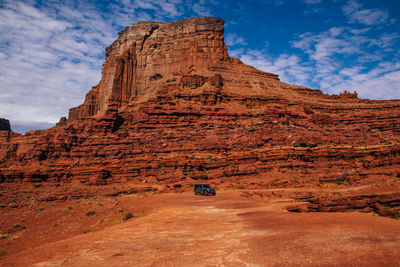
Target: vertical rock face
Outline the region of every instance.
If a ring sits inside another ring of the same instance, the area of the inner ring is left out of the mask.
[[[210,66],[229,59],[223,36],[224,26],[224,20],[217,18],[194,18],[171,23],[151,22],[138,22],[126,28],[119,34],[119,38],[110,46],[106,50],[106,58],[103,68],[103,74],[100,83],[87,94],[84,104],[70,110],[69,118],[73,120],[79,118],[96,115],[103,115],[109,102],[117,103],[120,108],[126,107],[129,102],[136,101],[150,97],[159,89],[161,84],[176,79],[181,75],[193,72],[205,74]]]
[[[9,120],[2,118],[0,118],[0,131],[11,131],[10,123]]]

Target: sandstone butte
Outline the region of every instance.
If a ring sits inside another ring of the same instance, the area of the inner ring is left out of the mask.
[[[170,23],[152,22],[137,22],[121,31],[118,39],[106,48],[106,59],[103,65],[101,81],[88,92],[82,105],[70,109],[68,119],[64,118],[53,128],[34,131],[21,135],[8,130],[0,131],[0,184],[29,183],[102,185],[132,182],[149,186],[150,190],[155,184],[160,192],[168,192],[177,189],[189,191],[195,183],[211,183],[218,189],[228,189],[315,188],[314,193],[289,196],[307,203],[288,208],[293,211],[342,211],[346,210],[375,211],[383,207],[399,211],[400,201],[400,100],[377,100],[359,99],[356,93],[345,92],[339,95],[328,95],[320,91],[282,82],[277,75],[261,71],[229,56],[224,40],[224,20],[205,16]],[[343,193],[321,189],[328,184],[342,188],[369,188],[369,190]]]

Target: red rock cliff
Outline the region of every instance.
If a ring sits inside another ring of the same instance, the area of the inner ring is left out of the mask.
[[[101,82],[87,94],[84,104],[70,110],[69,120],[51,129],[31,132],[25,135],[0,135],[0,181],[25,181],[78,182],[88,184],[120,183],[130,181],[164,184],[178,183],[189,184],[201,179],[208,179],[227,187],[237,187],[241,183],[260,188],[305,185],[336,181],[347,184],[365,184],[381,179],[398,179],[400,166],[400,100],[377,101],[358,99],[356,95],[330,96],[319,91],[281,82],[276,75],[260,71],[228,56],[223,37],[223,20],[216,18],[195,18],[171,23],[140,22],[126,28],[107,50]]]
[[[127,27],[119,34],[119,38],[110,46],[106,50],[106,55],[101,82],[88,93],[84,104],[70,110],[70,119],[73,119],[96,115],[103,115],[110,101],[117,102],[119,107],[126,107],[129,102],[135,101],[151,96],[164,82],[184,73],[188,73],[196,68],[200,72],[205,71],[210,63],[223,61],[228,58],[226,46],[223,41],[223,20],[215,18],[196,18],[170,23],[152,22],[139,22]]]
[[[194,18],[170,23],[152,22],[139,22],[127,27],[119,34],[119,38],[110,46],[106,50],[106,58],[103,68],[102,78],[99,84],[93,87],[86,97],[84,104],[76,108],[71,108],[69,118],[70,120],[96,115],[103,115],[109,102],[117,103],[119,108],[125,108],[129,103],[138,102],[150,98],[164,86],[172,83],[186,74],[196,74],[207,75],[220,66],[226,66],[231,63],[240,61],[228,57],[227,49],[224,43],[224,20],[217,18],[205,17],[207,18]],[[278,76],[265,74],[264,75],[276,78]]]

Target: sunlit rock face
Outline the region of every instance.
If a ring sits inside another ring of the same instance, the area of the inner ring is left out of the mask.
[[[164,85],[186,74],[193,72],[204,73],[213,64],[221,63],[228,60],[227,50],[223,40],[223,20],[216,18],[195,18],[187,20],[169,23],[153,22],[139,22],[127,27],[119,34],[119,38],[110,46],[106,50],[106,58],[103,68],[102,81],[89,92],[83,105],[70,111],[70,119],[96,115],[103,115],[110,101],[114,101],[122,108],[126,107],[129,103],[150,97]]]
[[[167,94],[179,87],[179,82],[184,75],[197,75],[211,77],[215,74],[220,74],[224,73],[227,78],[236,80],[241,77],[236,76],[239,71],[242,76],[246,73],[277,79],[277,75],[259,72],[248,66],[232,67],[240,64],[239,59],[229,58],[223,36],[224,28],[224,20],[217,18],[194,18],[171,23],[149,22],[137,22],[119,33],[119,38],[110,46],[106,50],[106,58],[103,68],[102,80],[87,94],[84,104],[70,110],[69,118],[73,119],[97,115],[103,115],[109,102],[117,103],[120,109],[125,109],[129,104],[133,104],[153,98],[157,93]],[[235,89],[231,86],[226,86],[226,90]]]
[[[327,95],[320,91],[281,82],[277,75],[260,71],[228,55],[223,36],[223,19],[206,17],[189,19],[170,23],[152,22],[139,22],[127,27],[107,50],[101,81],[89,91],[82,105],[71,109],[68,120],[63,118],[57,126],[48,130],[32,131],[25,135],[12,134],[0,135],[0,181],[58,182],[71,182],[99,185],[132,181],[166,186],[177,183],[189,186],[199,180],[210,180],[223,188],[263,188],[314,185],[335,182],[347,185],[370,184],[381,179],[398,179],[400,167],[400,100],[375,101],[357,98],[357,94]]]

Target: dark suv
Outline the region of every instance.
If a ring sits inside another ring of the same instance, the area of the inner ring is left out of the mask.
[[[202,195],[215,195],[216,193],[214,188],[210,187],[210,185],[208,184],[196,184],[194,188],[194,191],[195,195],[201,194]]]

